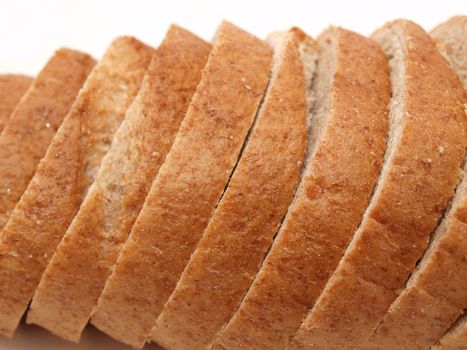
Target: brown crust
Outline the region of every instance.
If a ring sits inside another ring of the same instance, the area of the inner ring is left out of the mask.
[[[6,75],[0,75],[0,134],[3,129],[6,123],[10,117],[16,106],[31,84],[33,80],[31,77],[22,75],[4,74]]]
[[[426,349],[436,342],[462,313],[467,306],[467,265],[465,260],[467,255],[467,192],[467,174],[465,168],[462,182],[458,187],[451,209],[438,227],[431,244],[408,283],[406,288],[392,304],[371,340],[371,346],[376,348],[399,349],[405,350],[414,349]],[[460,46],[449,46],[458,39],[458,32],[462,28],[467,29],[467,17],[454,17],[436,28],[437,35],[436,46],[450,62],[456,62],[455,55],[462,56],[465,49]],[[464,86],[467,86],[467,76],[464,76]],[[461,72],[456,70],[456,65],[452,65],[457,74]],[[452,38],[449,33],[454,33]]]
[[[113,42],[86,82],[70,112],[63,123],[52,143],[34,178],[17,211],[15,221],[8,228],[8,251],[19,251],[23,258],[12,260],[10,266],[10,290],[14,291],[13,297],[17,300],[16,317],[21,316],[37,286],[36,292],[28,314],[27,322],[37,324],[66,339],[75,340],[79,339],[79,334],[74,327],[78,314],[68,313],[71,304],[76,304],[79,300],[70,300],[69,296],[74,294],[75,283],[80,283],[78,278],[71,283],[63,277],[72,265],[72,261],[62,262],[71,239],[67,238],[57,247],[74,216],[89,186],[93,181],[101,160],[108,150],[113,136],[124,117],[126,111],[138,91],[146,69],[152,57],[153,49],[131,37],[120,37]],[[79,251],[79,247],[74,247],[82,257],[86,252]],[[50,259],[56,248],[58,252]],[[41,275],[43,278],[38,286]],[[23,277],[28,283],[22,282]]]
[[[211,46],[191,33],[177,26],[173,25],[169,30],[164,41],[156,51],[142,87],[124,122],[113,142],[112,148],[104,160],[100,172],[68,234],[80,239],[80,258],[80,266],[74,268],[74,276],[79,275],[80,285],[75,288],[76,295],[81,295],[92,285],[93,299],[85,304],[78,305],[81,311],[87,310],[89,315],[96,304],[112,268],[142,206],[153,180],[170,149],[200,79],[202,70],[206,63]],[[92,319],[93,325],[116,339],[130,337],[131,327],[126,327],[128,320],[115,309],[112,303],[108,304],[104,299],[97,307]],[[114,190],[111,186],[118,186]]]
[[[313,49],[317,45],[296,28],[289,32],[284,40],[273,77],[253,131],[226,191],[174,291],[158,319],[152,339],[166,348],[187,349],[205,349],[210,345],[215,335],[232,316],[252,282],[292,199],[300,178],[307,142],[307,91],[308,83],[304,78],[305,69],[299,52],[307,40]]]
[[[36,78],[14,111],[0,136],[0,230],[4,227],[12,210],[26,188],[35,171],[37,165],[45,153],[52,139],[70,108],[79,90],[93,66],[94,62],[90,56],[79,52],[66,49],[61,49],[54,54]]]
[[[328,45],[331,36],[337,39],[336,71],[333,77],[330,111],[325,129],[306,170],[294,202],[262,267],[238,311],[218,338],[212,349],[283,349],[307,312],[320,293],[329,276],[334,270],[362,216],[368,202],[380,169],[386,141],[387,129],[387,107],[390,91],[386,57],[380,48],[371,41],[355,33],[332,27],[320,37],[320,45]]]
[[[152,186],[141,212],[123,249],[113,273],[109,279],[100,301],[117,309],[117,313],[122,316],[129,330],[118,339],[135,347],[142,347],[155,323],[158,314],[173,290],[212,213],[215,206],[221,195],[239,155],[241,147],[252,122],[267,82],[272,53],[267,44],[225,21],[219,28],[217,38],[200,82],[173,146]]]
[[[439,341],[437,345],[431,348],[433,350],[465,350],[467,342],[467,314],[464,314],[456,323]]]
[[[365,344],[406,281],[426,247],[428,239],[449,199],[460,176],[460,165],[464,157],[467,121],[463,109],[463,89],[458,79],[447,63],[437,51],[430,37],[417,25],[409,21],[397,20],[386,25],[374,35],[377,40],[391,33],[396,33],[404,43],[405,76],[404,83],[405,116],[401,128],[401,137],[391,162],[387,164],[387,172],[381,182],[356,236],[326,287],[302,326],[291,349],[309,348],[312,344],[317,348],[347,349],[361,348]]]

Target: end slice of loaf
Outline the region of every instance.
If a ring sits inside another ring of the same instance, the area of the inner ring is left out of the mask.
[[[33,79],[29,76],[9,74],[0,75],[0,134],[3,129],[6,123],[10,117],[18,103],[32,83]]]
[[[466,350],[467,346],[467,314],[462,315],[458,321],[454,324],[452,328],[448,330],[444,336],[440,339],[438,343],[431,348],[433,350]]]
[[[35,294],[28,313],[27,322],[37,324],[66,339],[77,341],[80,335],[75,326],[80,315],[67,311],[80,301],[66,298],[72,293],[76,283],[80,283],[79,276],[66,279],[68,269],[74,261],[63,261],[69,239],[61,240],[76,213],[98,170],[102,159],[109,149],[113,136],[123,119],[130,104],[139,90],[144,74],[153,54],[153,49],[131,37],[121,37],[113,41],[102,59],[91,73],[72,108],[61,126],[26,193],[22,198],[3,233],[4,238],[2,250],[9,252],[10,258],[8,268],[0,267],[7,288],[1,293],[15,306],[14,319],[19,320],[35,290]],[[83,258],[87,252],[80,250],[80,246],[73,247]],[[53,255],[60,242],[62,243],[57,254]]]
[[[305,170],[298,190],[268,255],[239,309],[218,337],[213,349],[284,349],[290,337],[297,331],[303,318],[318,297],[327,280],[336,267],[366,208],[380,170],[386,142],[388,124],[387,113],[390,91],[387,60],[383,52],[374,42],[355,33],[339,28],[329,28],[318,39],[321,50],[313,83],[312,96],[314,103],[311,114],[310,141]]]
[[[302,325],[291,349],[305,349],[311,347],[339,349],[362,349],[390,306],[404,287],[418,260],[422,255],[448,201],[452,196],[459,179],[467,139],[465,134],[467,125],[463,105],[463,89],[459,80],[446,61],[436,49],[433,41],[422,28],[410,21],[398,20],[387,24],[372,36],[383,48],[389,57],[391,71],[392,93],[390,116],[391,124],[385,163],[371,202],[356,233],[336,271],[327,283],[326,287]]]
[[[15,109],[0,135],[0,230],[4,227],[13,209],[25,190],[36,169],[37,165],[44,155],[52,139],[70,108],[87,76],[95,63],[91,57],[79,52],[67,49],[60,49],[52,56],[34,80],[32,84]]]
[[[387,313],[370,340],[372,347],[394,349],[426,349],[437,341],[467,307],[467,266],[465,259],[467,252],[467,176],[465,167],[462,182],[458,187],[450,208],[431,239],[430,245],[407,283],[406,288],[392,304]],[[464,87],[467,87],[467,17],[462,18],[454,18],[436,28],[437,33],[436,40],[437,46],[459,76],[464,78]],[[463,32],[463,36],[458,35]]]
[[[213,212],[239,156],[245,138],[250,128],[267,84],[272,55],[269,45],[225,21],[218,30],[214,45],[200,81],[173,145],[153,184],[129,237],[123,248],[113,272],[107,283],[99,302],[99,307],[114,308],[113,315],[118,315],[122,331],[118,339],[134,347],[143,347],[160,311],[172,292]]]
[[[67,297],[71,306],[67,306],[69,312],[80,313],[83,326],[98,303],[98,299],[117,259],[120,251],[135,221],[154,178],[162,165],[171,147],[199,81],[210,51],[210,45],[186,30],[174,25],[169,30],[163,42],[155,52],[139,93],[127,113],[125,120],[115,136],[111,149],[104,159],[96,179],[67,233],[69,250],[66,256],[69,278],[74,278],[77,282]],[[117,339],[125,337],[126,329],[121,319],[126,317],[118,313],[112,304],[101,303],[96,309],[92,322],[96,327]],[[72,303],[79,296],[79,302]],[[73,252],[71,248],[80,246]]]
[[[251,134],[225,192],[183,274],[159,317],[152,339],[166,348],[187,349],[206,349],[213,341],[215,336],[234,313],[255,276],[292,199],[301,176],[307,142],[308,91],[315,68],[318,52],[316,43],[298,28],[275,35],[270,38],[275,47],[275,51],[270,83]]]

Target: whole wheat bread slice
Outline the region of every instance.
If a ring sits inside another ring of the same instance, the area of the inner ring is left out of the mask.
[[[459,80],[446,61],[436,49],[433,41],[422,28],[410,21],[397,20],[384,26],[372,36],[383,48],[390,58],[392,93],[390,116],[391,123],[388,146],[382,171],[371,202],[358,229],[343,258],[295,338],[291,349],[325,348],[340,349],[362,349],[390,306],[400,292],[426,247],[429,239],[458,182],[467,139],[466,134],[467,121],[463,106],[463,89]]]
[[[114,270],[99,301],[98,308],[112,310],[115,324],[120,324],[120,334],[114,333],[121,341],[135,347],[143,347],[160,311],[172,292],[186,264],[209,220],[215,207],[221,196],[239,156],[243,142],[254,119],[255,114],[268,81],[268,75],[272,58],[272,51],[267,44],[225,21],[218,29],[214,45],[201,79],[174,143],[154,182],[128,239],[124,246]]]
[[[28,314],[27,322],[37,324],[64,338],[75,340],[80,336],[70,327],[77,315],[71,313],[61,312],[69,305],[66,297],[74,285],[56,278],[67,271],[68,262],[61,260],[63,249],[69,238],[62,238],[76,213],[89,187],[94,180],[102,159],[109,150],[113,136],[124,118],[126,111],[139,90],[144,74],[153,54],[153,49],[131,37],[120,37],[113,42],[90,75],[72,108],[59,130],[27,191],[15,210],[15,215],[4,230],[3,251],[15,252],[16,258],[9,258],[8,269],[2,267],[2,277],[8,287],[1,293],[6,297],[17,301],[13,313],[15,320],[19,320],[35,290],[37,289]],[[57,248],[58,254],[53,255]],[[87,253],[81,250],[83,256]],[[79,251],[80,247],[74,247]]]
[[[339,28],[330,28],[320,35],[318,42],[321,48],[312,90],[314,104],[312,109],[310,143],[305,169],[299,189],[267,257],[239,309],[215,342],[214,349],[284,349],[289,339],[298,329],[303,318],[318,296],[337,264],[360,221],[369,200],[381,167],[386,141],[388,124],[387,113],[390,91],[387,60],[383,52],[374,42],[355,33]]]
[[[95,180],[65,235],[66,241],[61,244],[55,262],[66,265],[65,269],[51,273],[49,283],[67,286],[66,293],[60,293],[60,305],[53,311],[64,315],[69,328],[75,333],[80,333],[88,321],[114,265],[121,249],[142,206],[153,180],[171,147],[199,80],[210,50],[210,45],[180,27],[172,26],[160,47],[156,50],[144,79],[141,89],[126,114],[125,119],[116,134],[111,147],[104,159]],[[115,328],[119,320],[105,314],[97,314],[93,323],[110,335],[121,334]]]
[[[273,44],[275,51],[270,83],[251,134],[225,192],[199,243],[170,298],[163,308],[152,336],[157,343],[169,349],[206,349],[212,342],[216,334],[232,316],[252,282],[293,197],[300,179],[307,145],[307,121],[309,106],[308,91],[314,71],[318,52],[316,43],[297,28],[271,36],[269,42]]]
[[[3,129],[6,123],[10,117],[18,103],[32,83],[33,79],[29,76],[9,74],[0,75],[0,134]]]
[[[444,335],[437,344],[430,348],[433,350],[467,350],[467,314],[464,314]]]
[[[467,307],[467,264],[465,260],[467,253],[467,175],[464,167],[462,183],[458,187],[451,206],[440,223],[425,254],[407,283],[406,288],[392,304],[381,323],[370,340],[373,348],[401,349],[426,349],[437,341]],[[436,35],[436,43],[447,60],[452,63],[453,68],[459,76],[465,78],[464,87],[467,87],[467,17],[462,18],[456,17],[437,27],[436,31],[442,28]]]
[[[95,63],[91,57],[79,52],[67,49],[60,49],[52,56],[38,75],[15,109],[0,135],[0,230],[4,227],[13,209],[26,188],[33,175],[39,162],[44,155],[52,139],[70,108],[87,76]]]

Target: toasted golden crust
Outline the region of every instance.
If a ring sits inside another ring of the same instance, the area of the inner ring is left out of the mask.
[[[403,349],[426,349],[437,341],[467,307],[467,265],[464,260],[467,255],[467,183],[466,170],[464,169],[462,183],[459,185],[450,210],[446,214],[433,236],[430,246],[408,282],[407,287],[398,297],[391,306],[370,340],[372,348]],[[450,63],[456,63],[456,58],[464,55],[464,70],[467,58],[462,50],[467,50],[467,38],[464,38],[464,45],[451,45],[456,41],[462,38],[457,34],[463,26],[467,30],[467,16],[463,19],[455,17],[447,22],[437,27],[438,36],[436,41],[437,47]],[[463,73],[462,68],[456,70],[457,64],[452,65],[457,74]],[[439,35],[442,28],[447,30],[443,35]],[[464,76],[464,86],[467,86],[467,76]],[[448,34],[454,32],[453,37]]]
[[[71,241],[69,237],[63,239],[56,254],[52,256],[79,207],[89,186],[93,181],[101,160],[109,149],[113,136],[123,119],[126,111],[138,91],[146,69],[152,57],[153,49],[130,37],[122,37],[115,40],[90,75],[62,126],[54,139],[31,184],[15,211],[15,221],[10,221],[4,232],[8,239],[4,242],[6,250],[18,252],[22,258],[10,259],[8,275],[9,290],[14,294],[5,294],[17,300],[15,314],[19,318],[24,311],[37,286],[36,292],[28,314],[27,322],[37,324],[66,339],[75,340],[79,338],[78,322],[79,315],[70,310],[80,301],[68,298],[74,293],[75,285],[80,283],[79,277],[66,279],[67,273],[73,267],[72,260],[66,261],[66,253]],[[71,247],[82,257],[87,253],[78,246]]]
[[[82,53],[66,49],[61,49],[55,53],[38,75],[14,111],[0,136],[0,230],[4,227],[11,212],[26,188],[34,173],[37,165],[45,153],[55,133],[71,106],[79,90],[93,66],[94,62],[91,57]]]
[[[399,20],[387,24],[372,36],[385,46],[390,42],[400,48],[403,73],[400,91],[393,90],[393,96],[401,96],[401,110],[393,109],[392,113],[401,113],[403,117],[396,129],[400,137],[391,146],[393,152],[383,167],[383,172],[374,196],[361,224],[343,258],[311,312],[303,323],[291,349],[313,348],[352,349],[362,348],[407,280],[427,245],[430,236],[458,181],[466,143],[466,120],[463,108],[463,89],[458,79],[447,63],[437,51],[430,37],[417,25],[409,21]]]
[[[115,137],[111,149],[105,158],[97,178],[67,234],[75,241],[80,241],[80,255],[72,258],[80,263],[73,268],[73,276],[79,276],[79,284],[73,287],[76,295],[87,295],[84,302],[73,305],[88,317],[95,306],[121,249],[142,206],[153,180],[171,147],[197,85],[211,48],[209,44],[178,26],[171,26],[164,41],[156,51],[140,91]],[[112,304],[112,300],[102,299],[91,321],[98,328],[117,339],[131,338],[131,321]]]
[[[293,29],[285,36],[277,51],[271,81],[252,133],[224,195],[176,287],[158,319],[152,339],[167,348],[186,349],[205,349],[211,344],[215,335],[230,318],[238,306],[249,287],[288,207],[299,182],[307,144],[307,117],[308,113],[306,72],[300,50],[316,51],[316,44],[297,29]]]
[[[386,56],[374,42],[355,33],[332,27],[318,38],[322,49],[333,47],[333,53],[318,59],[318,68],[331,60],[336,61],[334,71],[318,72],[316,79],[324,79],[325,74],[330,81],[329,90],[323,94],[331,96],[321,138],[317,140],[293,203],[262,267],[239,309],[219,337],[213,349],[283,349],[320,293],[330,275],[334,270],[360,220],[367,205],[380,170],[385,147],[388,123],[387,113],[390,91]],[[323,100],[317,100],[314,111],[325,108]]]
[[[269,46],[247,33],[224,21],[220,27],[215,44],[203,72],[201,80],[173,145],[153,184],[141,211],[101,297],[101,302],[114,307],[119,315],[124,315],[127,330],[121,340],[135,347],[142,347],[155,323],[158,314],[173,290],[212,213],[215,206],[221,195],[239,155],[241,147],[252,122],[268,80],[268,74],[272,55]]]
[[[34,79],[28,76],[20,75],[7,74],[5,75],[0,75],[0,134],[3,129],[5,125],[9,118],[22,97],[25,93],[31,84]]]

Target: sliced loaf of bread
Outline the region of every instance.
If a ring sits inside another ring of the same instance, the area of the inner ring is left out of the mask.
[[[330,348],[335,349],[363,349],[391,304],[401,291],[427,246],[431,233],[435,228],[459,180],[466,143],[467,120],[464,113],[462,84],[450,66],[437,50],[431,38],[421,27],[407,20],[397,20],[387,24],[371,36],[383,47],[388,56],[391,70],[392,93],[390,115],[391,126],[383,169],[370,204],[343,258],[291,344],[290,349]]]
[[[33,80],[31,77],[22,75],[4,74],[6,75],[0,75],[0,134],[3,129],[6,123],[9,119],[15,108],[31,84]]]
[[[96,175],[102,159],[110,148],[113,136],[121,123],[129,106],[139,90],[144,74],[153,54],[153,49],[131,37],[121,37],[114,40],[90,75],[72,108],[60,128],[27,191],[15,211],[15,215],[4,230],[4,236],[9,237],[4,243],[7,250],[16,253],[17,257],[6,269],[2,266],[0,271],[5,271],[5,281],[9,287],[9,295],[15,302],[14,319],[19,320],[35,290],[35,294],[28,313],[27,322],[37,324],[66,339],[78,340],[79,336],[76,325],[79,314],[67,311],[79,302],[68,298],[73,293],[76,283],[80,284],[79,277],[66,279],[69,266],[73,266],[73,260],[66,261],[66,255],[69,239],[63,237]],[[87,251],[80,251],[80,246],[73,246],[83,259]]]
[[[96,62],[88,55],[68,49],[60,49],[52,56],[38,75],[13,112],[0,135],[0,230],[4,227],[13,209],[26,188],[57,130],[68,112],[88,74]]]
[[[107,282],[97,308],[111,310],[114,324],[119,325],[119,332],[114,332],[113,336],[134,347],[143,347],[159,313],[175,287],[228,182],[231,173],[240,154],[243,143],[252,124],[259,104],[267,85],[272,56],[272,51],[268,45],[228,22],[224,22],[218,30],[212,50],[200,81],[173,145],[152,186],[128,239],[123,248],[113,272]]]
[[[169,349],[207,349],[217,333],[232,316],[252,282],[293,197],[301,176],[307,144],[308,114],[310,107],[309,89],[314,72],[318,53],[317,44],[298,28],[272,35],[268,40],[275,48],[274,58],[270,83],[248,141],[227,188],[186,268],[169,300],[165,305],[153,332],[152,339]]]
[[[301,183],[270,251],[238,310],[214,343],[213,349],[284,349],[289,339],[298,329],[303,318],[318,297],[327,280],[336,267],[366,208],[381,167],[388,129],[387,112],[390,94],[389,76],[386,56],[374,42],[355,33],[339,28],[330,28],[320,35],[318,41],[321,49],[312,88],[312,104],[308,154]]]

